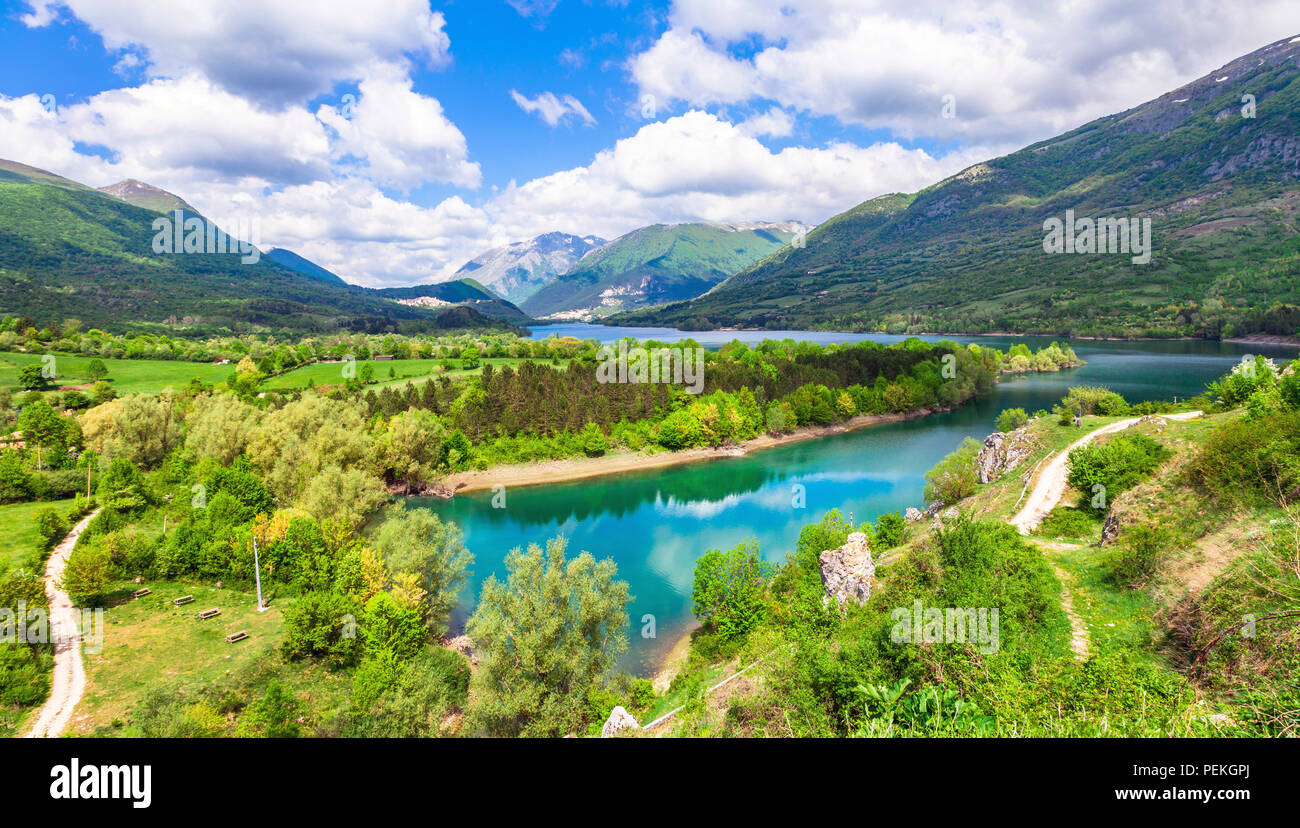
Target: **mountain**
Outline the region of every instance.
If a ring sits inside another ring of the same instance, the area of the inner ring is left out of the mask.
[[[330,283],[347,284],[341,277],[292,251],[282,248],[269,248],[263,255],[268,258],[303,275]]]
[[[696,329],[716,327],[972,332],[1008,331],[1107,336],[1227,336],[1251,332],[1294,333],[1300,322],[1300,138],[1300,37],[1275,42],[1157,99],[975,166],[915,194],[890,194],[861,204],[811,230],[802,248],[785,248],[694,300],[614,316],[617,324],[670,325]],[[1149,222],[1153,251],[1148,264],[1136,263],[1128,253],[1047,253],[1069,211],[1080,231],[1080,219],[1129,218]]]
[[[477,281],[512,302],[519,303],[529,298],[541,288],[565,272],[589,252],[605,244],[606,240],[593,236],[579,236],[558,232],[551,232],[523,241],[491,249],[466,263],[456,272],[456,276],[471,276]]]
[[[308,277],[267,257],[237,252],[173,253],[154,251],[161,234],[153,224],[174,216],[136,205],[68,179],[17,162],[0,160],[0,315],[22,316],[38,327],[66,318],[78,318],[89,326],[115,331],[170,330],[202,335],[228,331],[268,330],[300,333],[346,329],[376,332],[395,330],[407,332],[508,326],[466,305],[429,308],[402,304],[374,290]],[[182,221],[203,217],[182,207]]]
[[[167,213],[179,209],[191,212],[198,212],[178,196],[162,189],[134,179],[127,179],[115,184],[99,188],[98,191],[119,199],[133,205],[162,213]]]
[[[511,302],[500,297],[473,279],[465,278],[448,282],[400,288],[380,288],[375,293],[407,306],[435,308],[460,304],[486,316],[502,320],[514,325],[525,325],[531,321],[530,317]]]
[[[788,244],[799,229],[795,222],[740,224],[698,223],[655,225],[635,230],[589,253],[566,272],[521,302],[522,309],[535,316],[598,317],[625,309],[699,296],[727,277]]]

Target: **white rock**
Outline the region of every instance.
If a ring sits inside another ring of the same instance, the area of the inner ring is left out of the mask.
[[[611,712],[601,731],[601,738],[609,738],[619,736],[624,730],[639,730],[640,726],[636,719],[623,706],[616,706]]]
[[[849,599],[860,605],[869,599],[875,571],[866,536],[863,532],[854,532],[849,535],[844,546],[838,549],[823,551],[819,557],[821,578],[827,599],[834,598],[841,608]]]

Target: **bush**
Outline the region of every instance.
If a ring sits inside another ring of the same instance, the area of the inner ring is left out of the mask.
[[[762,620],[767,612],[762,598],[772,569],[760,559],[757,541],[747,541],[726,552],[711,550],[697,561],[694,572],[693,597],[694,615],[704,623],[713,627],[727,638],[746,634]]]
[[[1211,433],[1189,465],[1189,472],[1199,488],[1223,502],[1262,506],[1284,499],[1290,501],[1300,498],[1300,412],[1287,412],[1255,418],[1244,418],[1223,424]]]
[[[1154,471],[1172,453],[1153,439],[1143,434],[1126,434],[1115,437],[1103,444],[1094,442],[1070,451],[1068,484],[1082,493],[1089,509],[1096,513],[1104,513],[1110,501]]]
[[[1146,583],[1155,572],[1160,559],[1174,542],[1174,533],[1167,528],[1148,524],[1136,524],[1125,529],[1119,543],[1102,558],[1102,564],[1116,584],[1126,587],[1138,587]]]
[[[66,520],[52,507],[47,507],[37,514],[35,521],[39,547],[41,551],[50,549],[67,534],[69,528]]]
[[[585,454],[590,457],[597,457],[602,455],[608,450],[609,446],[607,437],[597,424],[589,421],[581,433],[582,447]]]
[[[906,524],[905,519],[898,511],[880,514],[874,528],[872,549],[877,552],[888,550],[902,542],[904,529]]]
[[[1128,403],[1118,394],[1103,387],[1080,386],[1070,388],[1068,393],[1053,410],[1062,425],[1067,425],[1073,422],[1073,417],[1080,412],[1084,415],[1113,416],[1123,415],[1129,412]]]
[[[1003,411],[997,419],[996,428],[1001,432],[1008,433],[1027,424],[1029,418],[1027,412],[1022,408],[1011,408]]]
[[[300,597],[284,611],[284,638],[280,647],[282,655],[288,660],[310,657],[322,659],[332,666],[340,667],[355,663],[361,653],[361,642],[356,633],[357,617],[361,611],[352,598],[335,593],[311,592]]]
[[[1084,510],[1066,506],[1058,506],[1042,521],[1037,530],[1037,534],[1046,536],[1075,538],[1089,536],[1097,529],[1097,522],[1094,516]]]
[[[926,482],[924,496],[927,502],[937,501],[945,505],[954,503],[975,493],[979,480],[975,460],[982,447],[980,443],[972,438],[966,437],[958,449],[946,457],[925,475]]]

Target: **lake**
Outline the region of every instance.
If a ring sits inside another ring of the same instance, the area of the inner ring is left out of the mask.
[[[1070,345],[1088,365],[1067,371],[1004,378],[993,391],[955,411],[755,452],[742,456],[557,484],[512,488],[506,492],[506,509],[491,508],[491,491],[460,495],[451,500],[425,499],[417,503],[463,528],[466,546],[475,554],[472,579],[451,622],[461,628],[487,575],[505,576],[503,557],[512,548],[563,534],[569,539],[569,556],[583,550],[617,562],[620,577],[630,584],[630,648],[623,667],[639,675],[650,675],[663,655],[691,624],[691,589],[695,559],[710,549],[729,549],[748,537],[758,539],[764,559],[780,562],[793,550],[800,528],[834,508],[861,521],[910,506],[923,507],[923,475],[967,436],[981,440],[994,429],[994,419],[1005,408],[1050,409],[1074,384],[1106,385],[1132,402],[1193,396],[1248,353],[1293,359],[1294,348],[1197,341],[1122,342],[1057,339]],[[668,342],[692,337],[704,347],[716,348],[733,339],[794,338],[819,342],[900,341],[902,336],[816,332],[690,332],[568,324],[535,328],[534,337],[556,334],[609,341],[628,335]],[[1036,350],[1051,337],[922,337],[992,345],[1004,349],[1023,341]],[[806,507],[792,508],[793,485],[805,487]],[[642,637],[645,616],[653,616],[655,637]]]

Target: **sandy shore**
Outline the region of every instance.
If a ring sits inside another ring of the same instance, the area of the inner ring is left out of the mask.
[[[905,414],[860,415],[842,423],[797,429],[791,433],[776,436],[764,434],[741,443],[715,448],[697,448],[674,452],[664,451],[658,453],[618,452],[595,458],[579,457],[533,463],[495,466],[485,470],[457,472],[444,478],[440,484],[456,493],[490,489],[496,486],[514,487],[561,482],[722,458],[742,456],[754,451],[851,431],[867,427],[921,417],[941,409],[922,409]]]

